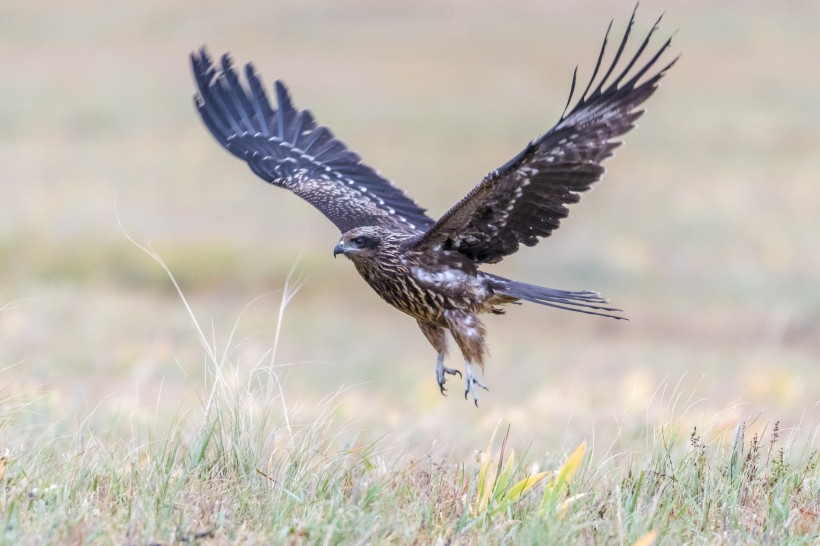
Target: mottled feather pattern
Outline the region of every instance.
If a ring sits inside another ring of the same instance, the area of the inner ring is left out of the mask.
[[[213,64],[205,49],[190,56],[199,92],[195,98],[196,106],[206,125],[219,142],[230,152],[247,162],[254,173],[272,184],[289,189],[319,209],[343,232],[362,225],[387,225],[406,232],[421,233],[434,223],[420,207],[395,186],[361,161],[360,157],[335,138],[330,130],[317,124],[309,110],[299,111],[295,109],[283,83],[278,81],[274,84],[279,109],[272,108],[262,85],[251,64],[246,65],[247,87],[243,86],[227,55],[222,57],[220,71]]]
[[[520,244],[531,246],[554,231],[569,211],[566,205],[577,202],[584,191],[601,178],[606,170],[599,164],[611,155],[620,142],[615,139],[633,128],[635,121],[644,111],[637,108],[652,95],[660,79],[674,63],[676,58],[649,77],[644,78],[670,44],[669,40],[633,74],[630,73],[641,58],[657,26],[657,22],[624,69],[610,82],[610,76],[616,72],[634,22],[634,12],[609,69],[601,79],[597,80],[607,44],[605,37],[594,71],[582,96],[569,112],[562,115],[555,127],[531,143],[519,154],[500,168],[492,172],[423,235],[416,238],[411,245],[420,249],[441,248],[458,250],[478,263],[496,263],[517,250]],[[571,104],[576,82],[574,75],[567,107]]]

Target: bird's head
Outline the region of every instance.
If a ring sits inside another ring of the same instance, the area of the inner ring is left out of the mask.
[[[343,234],[341,239],[335,247],[333,251],[334,257],[339,254],[343,254],[350,259],[354,261],[367,261],[378,256],[388,237],[384,229],[374,226],[364,226],[354,228]]]

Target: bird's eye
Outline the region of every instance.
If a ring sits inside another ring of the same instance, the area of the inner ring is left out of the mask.
[[[355,238],[352,241],[353,244],[359,247],[362,247],[366,242],[366,238],[363,236],[359,236]]]

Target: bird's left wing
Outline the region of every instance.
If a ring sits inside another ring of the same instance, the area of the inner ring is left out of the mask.
[[[409,244],[412,250],[440,249],[457,251],[478,263],[495,263],[518,250],[520,242],[531,247],[541,238],[549,236],[569,212],[565,205],[577,202],[581,193],[602,177],[605,169],[600,165],[620,143],[615,139],[632,128],[635,121],[644,111],[638,108],[656,89],[661,78],[677,59],[673,60],[654,73],[649,72],[672,41],[668,39],[658,51],[627,77],[642,56],[659,20],[631,59],[612,81],[608,82],[620,60],[634,21],[634,11],[623,38],[609,68],[593,90],[593,84],[601,66],[607,41],[605,37],[594,72],[586,89],[577,104],[547,133],[528,144],[524,150],[500,168],[492,172],[466,196],[439,219],[434,226]],[[574,74],[567,108],[571,102],[576,81]]]
[[[424,231],[434,223],[418,205],[401,190],[361,161],[360,157],[334,136],[328,128],[318,125],[309,111],[295,109],[282,82],[277,81],[275,87],[279,109],[272,109],[263,87],[250,64],[246,65],[247,88],[241,84],[228,55],[223,55],[219,72],[204,49],[191,54],[192,66],[199,92],[195,96],[195,104],[205,124],[223,147],[248,163],[253,172],[271,184],[291,190],[317,208],[343,232],[356,227],[368,225],[381,225],[416,233]]]

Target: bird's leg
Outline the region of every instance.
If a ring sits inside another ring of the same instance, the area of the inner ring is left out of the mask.
[[[445,383],[446,379],[445,374],[462,376],[461,372],[456,369],[445,367],[443,363],[445,357],[445,353],[439,352],[437,357],[436,374],[437,381],[442,395],[446,395]]]
[[[447,353],[447,342],[444,328],[436,324],[420,320],[417,320],[418,325],[425,336],[437,352],[436,379],[442,395],[446,395],[444,386],[446,379],[446,374],[453,375],[457,374],[461,377],[461,372],[455,369],[445,367],[443,363]]]
[[[483,372],[483,359],[486,352],[486,347],[484,341],[485,329],[474,313],[464,310],[455,309],[444,312],[449,329],[461,351],[465,360],[465,400],[470,393],[477,408],[478,404],[476,387],[490,390],[479,381],[473,372],[473,365],[477,365]]]
[[[469,361],[465,361],[466,386],[464,395],[466,401],[468,394],[471,394],[475,404],[478,408],[478,399],[475,387],[478,387],[483,389],[489,391],[488,387],[487,387],[476,378],[473,372],[471,363]]]

